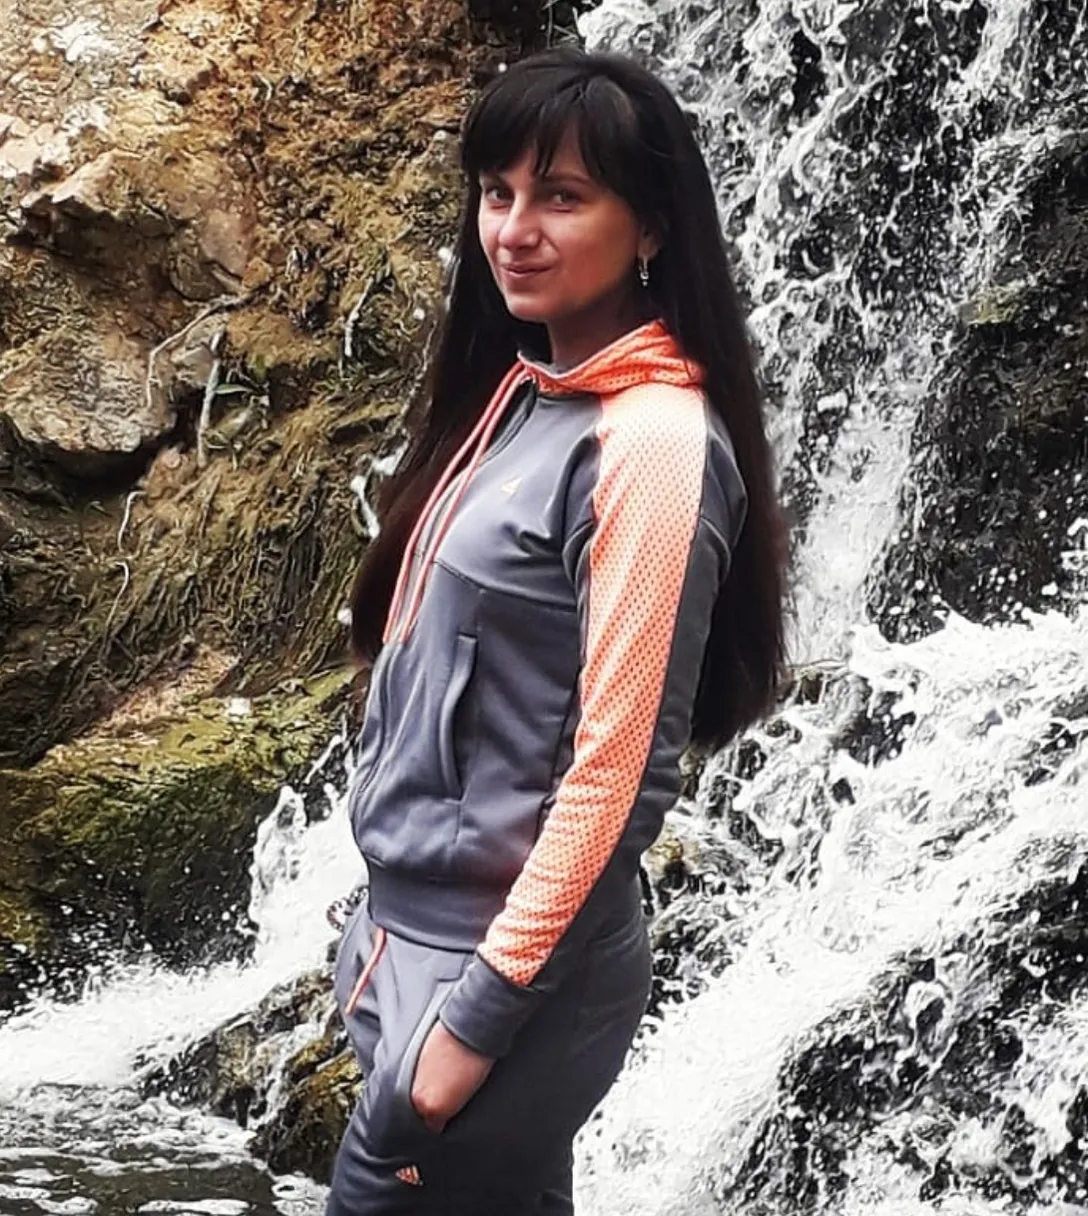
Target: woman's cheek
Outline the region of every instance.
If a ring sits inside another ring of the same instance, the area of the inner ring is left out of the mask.
[[[497,225],[481,214],[478,220],[477,229],[480,245],[489,264],[494,274],[495,268],[495,257],[497,250]]]

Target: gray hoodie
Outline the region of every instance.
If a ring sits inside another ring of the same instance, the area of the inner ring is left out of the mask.
[[[641,854],[655,838],[679,790],[679,760],[690,740],[691,720],[711,614],[744,518],[746,497],[726,429],[700,392],[700,373],[682,355],[660,322],[633,331],[577,368],[561,374],[523,360],[511,371],[425,509],[405,558],[382,649],[373,670],[350,804],[354,834],[368,864],[370,915],[378,925],[422,944],[477,952],[442,1008],[441,1020],[458,1039],[487,1057],[503,1056],[538,1000],[555,989],[605,912],[628,898]]]

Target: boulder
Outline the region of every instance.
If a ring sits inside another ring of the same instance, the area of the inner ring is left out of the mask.
[[[1088,567],[1088,398],[1088,326],[1081,301],[1088,268],[1088,139],[1082,133],[1067,135],[1053,153],[1020,223],[1022,242],[983,293],[961,306],[959,338],[947,388],[918,429],[914,472],[906,493],[902,518],[918,521],[903,528],[886,553],[880,578],[873,581],[870,608],[887,636],[907,641],[938,627],[950,609],[974,621],[987,623],[1016,617],[1026,607],[1037,611],[1074,604],[1083,593]]]
[[[7,844],[0,862],[0,1008],[10,1007],[27,994],[22,987],[35,972],[48,975],[51,986],[62,993],[78,987],[88,959],[151,948],[166,961],[180,966],[244,954],[253,939],[246,913],[251,887],[250,869],[257,826],[275,807],[282,784],[301,778],[329,740],[344,704],[350,673],[341,668],[309,683],[294,682],[255,700],[187,695],[176,686],[141,695],[87,736],[55,748],[31,770],[0,770],[0,834]],[[204,656],[205,679],[217,668],[216,656]]]
[[[164,1065],[146,1071],[140,1086],[145,1095],[167,1094],[174,1102],[197,1103],[253,1131],[250,1147],[277,1172],[306,1174],[327,1185],[336,1151],[363,1082],[332,997],[331,969],[307,974],[270,992],[252,1012],[242,1015],[191,1046]]]
[[[4,403],[1,411],[22,441],[68,467],[92,472],[109,468],[112,458],[131,457],[161,441],[173,427],[174,415],[161,401],[144,402],[147,356],[139,343],[114,329],[89,326],[81,330],[48,330],[0,360],[0,392]]]

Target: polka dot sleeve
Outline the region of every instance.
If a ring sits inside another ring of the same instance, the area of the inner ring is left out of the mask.
[[[519,986],[531,984],[579,912],[616,851],[636,811],[659,722],[681,602],[700,513],[706,458],[707,431],[701,395],[690,391],[649,384],[606,399],[598,427],[599,467],[592,503],[593,525],[581,556],[579,597],[584,653],[580,690],[581,712],[575,735],[573,760],[558,789],[553,808],[501,914],[494,920],[479,953],[497,972]],[[646,837],[646,824],[639,824],[638,837]]]
[[[566,565],[576,585],[583,653],[573,754],[543,828],[501,911],[440,1014],[443,1024],[464,1043],[485,1056],[501,1057],[538,1001],[560,984],[601,917],[630,894],[641,852],[653,841],[679,790],[678,761],[689,740],[691,717],[713,605],[730,560],[721,529],[702,519],[707,471],[708,437],[704,400],[696,390],[648,383],[603,399],[596,431],[596,475],[580,479],[582,501],[569,503]]]

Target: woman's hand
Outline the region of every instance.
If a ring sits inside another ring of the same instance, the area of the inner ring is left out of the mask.
[[[448,1121],[464,1106],[483,1083],[495,1062],[469,1049],[438,1022],[430,1032],[421,1050],[411,1091],[411,1103],[431,1133],[440,1133]]]

